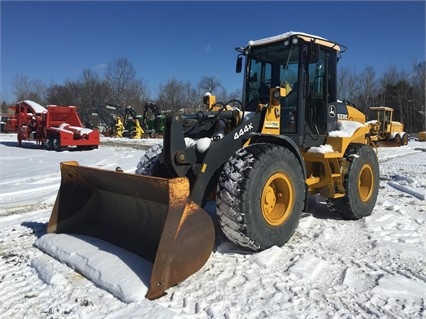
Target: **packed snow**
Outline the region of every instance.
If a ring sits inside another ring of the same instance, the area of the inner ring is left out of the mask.
[[[33,101],[29,100],[22,101],[27,104],[32,108],[35,113],[47,113],[47,109],[42,106],[39,104]]]
[[[313,147],[309,148],[307,152],[310,153],[318,153],[323,154],[330,153],[334,153],[334,150],[331,145],[327,144],[323,145],[321,145],[317,147]]]
[[[33,142],[24,142],[24,148],[17,147],[16,134],[0,134],[0,318],[425,318],[426,286],[425,248],[426,204],[426,143],[411,141],[406,147],[378,147],[380,167],[380,185],[378,201],[372,215],[357,221],[342,220],[329,211],[323,199],[317,195],[310,198],[308,212],[304,214],[294,235],[287,244],[256,253],[246,251],[230,242],[219,232],[210,258],[201,270],[177,285],[168,289],[167,295],[152,301],[143,298],[151,265],[142,259],[107,243],[92,238],[64,235],[46,235],[47,224],[60,183],[59,162],[76,159],[81,165],[113,170],[118,166],[126,172],[134,172],[140,158],[149,147],[159,143],[154,139],[138,140],[103,138],[98,150],[53,152],[40,149]],[[206,209],[214,213],[214,205],[209,205]]]
[[[349,121],[339,121],[337,124],[337,130],[329,132],[329,136],[334,137],[348,137],[352,136],[357,129],[363,126],[364,125],[360,123],[355,121],[351,121],[347,120]]]

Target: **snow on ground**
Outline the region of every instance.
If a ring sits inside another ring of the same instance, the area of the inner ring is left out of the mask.
[[[16,146],[16,134],[0,134],[0,318],[328,318],[424,318],[426,287],[425,249],[426,203],[426,143],[410,141],[407,146],[396,148],[379,148],[380,170],[380,190],[377,204],[371,216],[358,221],[345,221],[330,213],[321,197],[311,197],[309,212],[303,216],[293,238],[284,247],[273,247],[260,253],[250,253],[235,246],[218,232],[217,243],[207,263],[200,271],[174,287],[168,289],[165,297],[152,301],[141,298],[137,291],[123,290],[119,293],[107,286],[116,284],[108,275],[122,276],[121,270],[116,272],[114,260],[104,263],[105,269],[96,264],[91,271],[101,280],[90,281],[60,261],[49,256],[36,247],[34,243],[42,241],[60,182],[59,161],[76,160],[82,165],[114,170],[119,165],[125,172],[133,172],[145,149],[159,140],[102,139],[99,150],[52,152],[38,149],[28,141],[23,149]],[[116,282],[126,289],[135,289],[136,281],[131,272]],[[84,254],[79,250],[77,257]]]

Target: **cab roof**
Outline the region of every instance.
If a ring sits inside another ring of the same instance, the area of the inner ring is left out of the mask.
[[[259,46],[286,40],[295,37],[299,38],[307,42],[314,42],[323,46],[325,46],[340,52],[342,52],[347,48],[343,46],[336,43],[337,42],[330,41],[322,37],[301,32],[290,31],[288,32],[274,36],[257,40],[252,40],[247,43],[249,47]],[[344,50],[340,51],[342,46]]]

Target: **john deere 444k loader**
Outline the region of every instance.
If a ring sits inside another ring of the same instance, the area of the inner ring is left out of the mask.
[[[277,36],[249,42],[247,46],[238,48],[237,72],[245,71],[242,101],[215,102],[215,96],[206,96],[207,110],[190,115],[173,113],[167,116],[163,145],[157,153],[149,151],[139,164],[136,174],[79,166],[77,162],[61,162],[62,181],[48,226],[48,232],[85,234],[99,238],[126,249],[152,262],[153,268],[147,298],[152,299],[162,296],[166,289],[178,283],[200,269],[208,259],[214,246],[215,232],[211,216],[203,209],[206,202],[215,199],[219,223],[225,235],[234,243],[255,251],[286,243],[295,231],[302,213],[307,210],[307,195],[319,194],[325,198],[333,209],[347,219],[358,219],[371,214],[377,198],[379,182],[379,169],[376,153],[367,143],[369,128],[365,124],[365,115],[355,108],[337,100],[336,87],[336,70],[338,57],[345,47],[326,39],[304,33],[288,32]]]

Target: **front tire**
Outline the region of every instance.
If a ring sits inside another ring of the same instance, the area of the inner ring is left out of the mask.
[[[400,136],[401,135],[397,134],[394,139],[394,142],[398,145],[402,145],[402,141]]]
[[[145,153],[141,158],[138,164],[136,169],[135,174],[150,176],[169,178],[170,177],[165,166],[161,161],[160,157],[163,150],[163,144],[157,144],[148,149]]]
[[[18,142],[18,146],[21,147],[22,147],[22,137],[21,133],[18,133],[17,136]]]
[[[227,161],[219,178],[217,198],[217,213],[223,232],[230,240],[239,245],[256,251],[263,250],[275,245],[281,246],[291,238],[299,222],[305,199],[304,178],[302,168],[297,158],[290,150],[280,146],[271,144],[253,144],[239,151]]]
[[[360,144],[354,144],[349,146],[345,153],[344,157],[350,162],[347,173],[344,178],[344,186],[346,193],[344,197],[332,200],[328,200],[331,204],[332,209],[336,210],[339,215],[346,219],[353,220],[357,220],[367,216],[371,215],[377,200],[379,185],[379,166],[376,154],[372,148],[368,146]]]

